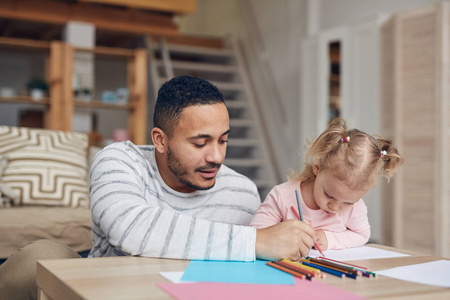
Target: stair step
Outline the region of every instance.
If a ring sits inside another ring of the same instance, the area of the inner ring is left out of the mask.
[[[221,49],[225,49],[225,43],[224,39],[219,37],[205,36],[190,35],[182,34],[183,35],[167,36],[164,37],[165,42],[169,45],[180,45],[189,46],[204,47]],[[158,45],[161,38],[157,36],[151,36],[151,41],[152,39],[153,44]]]
[[[260,141],[255,139],[242,139],[236,138],[234,139],[229,139],[228,146],[239,147],[258,146],[260,145]]]
[[[239,167],[258,167],[265,166],[267,162],[266,160],[262,159],[244,159],[232,158],[228,159],[226,158],[224,162],[224,164],[232,168]]]
[[[225,99],[225,103],[228,109],[229,108],[235,108],[233,109],[240,108],[247,108],[248,106],[247,102],[242,100],[229,100]]]
[[[250,127],[254,126],[254,122],[253,120],[241,119],[230,119],[230,126],[233,127]]]
[[[204,47],[179,45],[169,44],[168,49],[170,53],[181,53],[197,55],[211,56],[222,57],[233,57],[233,51],[230,49],[221,49]]]
[[[184,70],[203,71],[218,73],[237,73],[239,70],[237,66],[231,65],[216,64],[206,63],[188,62],[172,61],[172,65],[174,69]],[[162,62],[160,60],[157,65],[162,66]]]

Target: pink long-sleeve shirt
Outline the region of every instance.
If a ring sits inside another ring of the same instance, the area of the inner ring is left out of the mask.
[[[264,202],[260,205],[251,222],[250,225],[259,229],[271,226],[289,219],[297,219],[291,208],[292,205],[298,212],[297,202],[294,190],[298,190],[303,217],[305,219],[311,221],[311,226],[315,229],[322,229],[326,236],[328,244],[328,249],[340,249],[361,246],[365,244],[369,240],[370,234],[370,227],[367,215],[367,208],[362,199],[358,201],[348,210],[342,213],[330,214],[320,209],[314,210],[307,207],[302,196],[300,186],[301,182],[297,181],[288,181],[273,188],[267,196]]]

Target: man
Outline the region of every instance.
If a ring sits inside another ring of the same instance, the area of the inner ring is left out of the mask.
[[[260,202],[256,187],[248,178],[223,165],[230,130],[228,113],[222,95],[216,87],[205,80],[189,76],[179,76],[165,83],[159,91],[154,116],[154,128],[151,133],[154,146],[137,146],[129,142],[117,143],[102,149],[94,159],[90,176],[91,180],[90,196],[91,200],[93,246],[89,257],[128,255],[188,259],[253,261],[256,257],[266,259],[295,259],[307,255],[315,240],[314,230],[308,224],[294,220],[289,220],[264,229],[257,229],[247,226]],[[38,241],[23,248],[0,266],[0,299],[36,299],[37,288],[35,283],[36,259],[79,257],[76,253],[64,244],[48,241]],[[18,276],[8,276],[14,271]]]
[[[154,114],[154,127],[151,133],[154,146],[136,146],[130,142],[114,144],[102,150],[94,159],[91,175],[91,204],[94,246],[89,257],[124,255],[133,255],[171,258],[251,261],[257,257],[272,259],[283,258],[296,259],[307,254],[315,239],[313,228],[299,221],[286,222],[279,227],[259,230],[247,226],[259,204],[260,200],[255,184],[246,177],[223,165],[230,131],[228,112],[222,95],[216,87],[205,80],[189,76],[181,76],[168,81],[160,88]]]

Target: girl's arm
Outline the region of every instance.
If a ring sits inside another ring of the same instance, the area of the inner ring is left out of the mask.
[[[359,200],[353,207],[349,216],[346,220],[343,220],[346,225],[347,230],[340,232],[335,232],[327,230],[323,230],[326,236],[327,242],[327,249],[339,249],[355,247],[361,246],[367,243],[370,237],[370,227],[367,214],[367,208],[363,201]]]

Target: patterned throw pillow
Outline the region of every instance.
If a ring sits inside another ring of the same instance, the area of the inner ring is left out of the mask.
[[[79,133],[17,127],[0,126],[0,158],[7,158],[8,163],[0,181],[16,192],[17,197],[13,199],[15,205],[37,205],[79,207],[87,207],[89,203],[87,172],[87,159],[88,139],[86,134]]]

